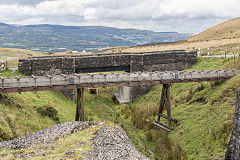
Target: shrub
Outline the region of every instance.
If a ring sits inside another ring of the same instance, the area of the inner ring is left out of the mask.
[[[152,125],[152,122],[151,121],[153,116],[157,115],[159,108],[159,106],[157,105],[149,105],[147,106],[140,106],[134,107],[135,109],[133,111],[131,119],[133,123],[137,128],[142,129],[146,129],[144,130],[151,129]]]
[[[174,98],[172,98],[171,103],[172,106],[177,106],[178,105],[178,101]]]
[[[154,131],[150,130],[146,132],[146,137],[147,141],[151,141],[149,142],[153,141],[153,132]]]
[[[59,119],[57,116],[58,111],[52,106],[48,105],[46,106],[42,106],[37,108],[38,111],[41,115],[50,117],[51,118],[58,121]]]
[[[229,121],[225,121],[219,129],[218,134],[218,138],[221,139],[222,139],[222,145],[226,147],[228,142],[227,136],[228,138],[231,134],[233,126],[233,121],[231,120],[227,120]]]
[[[114,120],[114,123],[119,124],[119,120],[117,116],[116,116]]]
[[[93,115],[90,111],[89,114],[87,111],[85,114],[85,120],[88,121],[93,121]]]
[[[192,102],[197,102],[202,104],[206,104],[207,102],[206,98],[204,97],[200,97],[198,98]]]
[[[129,117],[129,113],[125,113],[124,116],[125,120],[126,119]]]
[[[0,129],[0,142],[3,141],[11,139],[10,138],[8,134],[1,128]]]
[[[154,140],[156,148],[155,147],[155,152],[160,154],[158,155],[155,156],[159,156],[161,154],[164,158],[164,159],[171,160],[176,160],[174,159],[181,160],[186,159],[186,155],[183,151],[177,140],[175,138],[174,142],[168,137],[168,133],[166,131],[160,130],[154,132]]]
[[[188,90],[188,92],[185,98],[186,103],[187,102],[191,100],[193,96],[193,90],[191,86]]]
[[[210,85],[211,90],[212,89],[216,87],[217,86],[221,85],[224,81],[220,80],[218,81],[214,81],[209,83]]]
[[[201,84],[198,84],[195,90],[195,92],[198,92],[203,90],[204,88],[204,87],[203,83],[199,83]]]

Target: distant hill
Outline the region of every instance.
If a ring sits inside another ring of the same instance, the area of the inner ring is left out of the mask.
[[[211,50],[214,48],[218,50],[223,50],[221,51],[228,50],[237,49],[239,53],[240,51],[239,47],[240,45],[240,17],[238,18],[232,19],[208,29],[198,34],[197,34],[186,40],[182,40],[175,43],[157,43],[150,45],[144,45],[133,47],[123,47],[115,49],[114,49],[107,51],[111,53],[114,52],[144,52],[146,51],[151,52],[155,51],[172,50],[194,50],[199,48],[206,53],[207,48],[211,48]]]
[[[147,44],[155,43],[168,42],[174,42],[180,40],[186,39],[192,36],[192,34],[185,33],[169,32],[156,32],[144,30],[128,29],[119,29],[110,27],[94,26],[71,26],[51,25],[47,24],[35,25],[29,25],[23,26],[15,25],[11,25],[0,23],[0,47],[7,48],[13,48],[28,49],[40,52],[63,52],[68,50],[87,51],[94,51],[100,48],[116,46],[131,46]]]
[[[222,23],[215,26],[190,38],[189,37],[188,41],[202,41],[218,39],[227,39],[236,38],[240,38],[240,17],[238,17]]]

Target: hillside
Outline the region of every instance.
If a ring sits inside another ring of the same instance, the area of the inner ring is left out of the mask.
[[[37,25],[32,25],[20,26],[4,24],[0,24],[0,47],[7,48],[16,48],[27,49],[40,52],[64,52],[69,50],[80,51],[95,51],[99,48],[109,47],[116,46],[132,46],[150,43],[169,42],[174,42],[180,40],[186,39],[192,36],[192,34],[172,32],[156,32],[144,30],[128,29],[119,29],[110,27],[96,26],[71,26],[51,25],[47,24]]]
[[[158,110],[161,90],[163,86],[159,85],[155,86],[150,92],[143,96],[138,98],[134,103],[117,105],[113,100],[111,96],[116,92],[116,88],[99,88],[99,95],[91,95],[86,91],[84,95],[84,103],[87,120],[96,122],[105,121],[111,121],[120,125],[126,132],[131,141],[135,144],[136,149],[151,159],[223,159],[225,154],[232,130],[236,96],[236,89],[240,86],[239,75],[229,80],[222,82],[189,83],[185,84],[175,84],[171,86],[171,94],[172,116],[179,121],[179,126],[174,126],[174,130],[168,135],[164,132],[154,131],[151,126],[152,121],[156,120],[156,113]],[[0,120],[0,140],[7,140],[22,136],[60,123],[74,120],[76,103],[67,99],[56,91],[44,91],[42,92],[35,92],[3,94],[0,97]],[[229,39],[215,39],[207,41],[182,41],[175,44],[154,45],[128,48],[113,48],[112,52],[123,52],[128,51],[132,52],[173,49],[184,49],[191,50],[200,47],[204,50],[208,47],[213,47],[210,49],[221,49],[226,50],[239,47],[240,43],[239,39],[235,38]],[[199,58],[198,63],[189,69],[194,70],[226,68],[240,69],[240,59],[235,61],[218,58]],[[15,76],[19,74],[18,72],[12,73],[8,71],[2,75],[7,76]],[[68,142],[58,141],[61,145]],[[93,134],[95,130],[91,130],[91,135]]]
[[[172,142],[157,146],[159,150],[166,150],[165,159],[171,159],[171,154],[178,154],[179,157],[184,157],[188,159],[223,159],[226,151],[228,142],[230,138],[233,125],[233,121],[236,101],[236,90],[240,85],[239,81],[240,75],[226,81],[211,82],[197,83],[175,84],[171,86],[171,96],[172,116],[179,121],[179,125],[174,127],[175,129],[170,133],[169,138],[174,142]],[[146,128],[143,126],[147,123],[144,120],[140,121],[134,117],[145,117],[142,119],[148,119],[152,120],[156,119],[156,113],[159,107],[160,94],[162,86],[157,86],[147,94],[141,97],[135,102],[132,104],[132,108],[136,107],[132,115],[133,122],[140,128]],[[239,70],[239,65],[236,65],[239,61],[236,63],[217,58],[205,58],[199,59],[198,63],[191,68],[191,70],[213,69],[224,68],[230,68],[235,65]],[[150,137],[150,141],[154,143],[154,139],[151,138],[154,132],[146,130],[146,137]],[[180,147],[175,147],[179,144]]]
[[[113,93],[116,93],[116,88],[99,88],[99,95],[91,95],[86,91],[84,95],[84,102],[86,113],[86,119],[93,121],[111,121],[120,125],[125,131],[138,150],[151,159],[159,158],[160,159],[219,159],[223,158],[225,153],[232,129],[235,104],[236,88],[240,87],[239,75],[227,81],[212,83],[207,82],[201,83],[174,84],[171,88],[171,103],[173,107],[172,116],[179,121],[179,126],[175,126],[173,132],[168,136],[163,132],[157,132],[151,129],[151,122],[156,119],[156,112],[158,111],[161,89],[161,85],[157,85],[154,89],[147,94],[137,99],[135,103],[118,105],[112,99]],[[0,136],[2,140],[12,139],[45,128],[52,126],[61,122],[72,121],[74,120],[76,104],[55,91],[43,91],[41,92],[35,92],[3,94],[1,96],[0,107],[1,111],[0,118]],[[220,58],[201,58],[195,66],[191,68],[196,70],[207,69],[228,68],[239,67],[239,61],[234,62],[233,60],[226,61]],[[66,142],[59,141],[61,144]]]
[[[186,40],[175,42],[177,43],[159,44],[150,45],[131,47],[122,47],[115,49],[110,50],[107,52],[140,52],[153,51],[174,50],[195,50],[200,48],[201,50],[205,50],[204,54],[206,54],[206,49],[209,48],[213,48],[219,50],[237,50],[239,53],[240,39],[240,18],[236,18],[231,20],[230,20],[215,26],[192,37]]]
[[[8,48],[0,48],[0,57],[3,58],[13,57],[20,58],[26,58],[30,56],[45,56],[46,54],[41,53],[29,50],[24,49]]]
[[[187,40],[189,41],[205,41],[217,39],[229,39],[240,38],[240,17],[238,17],[222,23],[215,26],[192,37]]]
[[[88,54],[92,54],[88,52],[87,53],[83,53],[81,52],[75,53],[71,51],[66,52],[62,52],[50,53],[52,54],[38,52],[30,50],[25,49],[9,48],[0,48],[0,60],[2,59],[7,61],[8,66],[12,67],[16,67],[17,63],[18,65],[18,60],[22,58],[25,58],[33,56],[41,56],[58,55],[71,55]]]

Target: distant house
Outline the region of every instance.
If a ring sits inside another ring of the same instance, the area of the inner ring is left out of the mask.
[[[79,52],[77,51],[72,51],[72,53],[76,53],[75,54]]]
[[[24,53],[18,53],[18,56],[20,56],[24,55]]]
[[[36,51],[39,51],[41,49],[37,48],[34,48],[30,50]]]

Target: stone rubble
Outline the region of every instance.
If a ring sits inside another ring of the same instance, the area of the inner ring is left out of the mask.
[[[2,142],[0,142],[0,149],[6,148],[7,149],[15,149],[26,148],[32,146],[33,146],[44,143],[50,143],[54,141],[56,139],[60,137],[65,135],[70,134],[75,130],[79,131],[89,127],[89,126],[97,124],[94,122],[80,122],[74,121],[76,122],[66,122],[47,128],[44,129],[27,135],[11,140]]]
[[[85,160],[115,160],[113,159],[122,160],[148,160],[148,158],[144,156],[144,155],[137,151],[133,144],[128,137],[124,130],[119,126],[117,127],[119,128],[111,127],[104,127],[99,130],[95,133],[97,135],[92,140],[94,151],[91,152],[86,154]]]
[[[144,155],[137,151],[133,144],[128,137],[125,131],[118,125],[114,125],[113,127],[107,126],[103,127],[96,132],[95,133],[96,136],[93,138],[91,140],[93,147],[93,151],[88,152],[84,153],[85,157],[84,160],[111,160],[115,159],[122,160],[149,160]],[[50,143],[59,138],[63,137],[64,135],[68,135],[80,131],[89,127],[95,127],[98,125],[104,124],[104,122],[79,122],[66,122],[29,134],[22,137],[7,141],[3,142],[0,142],[0,150],[5,148],[8,149],[19,149],[37,145],[44,143]],[[15,158],[27,159],[32,158],[39,156],[45,156],[37,153],[39,151],[35,151],[32,153],[26,154],[22,154],[18,152],[13,153]],[[77,157],[75,151],[70,151],[66,150],[65,156],[60,159],[78,159],[72,157]],[[50,149],[51,146],[45,148],[41,148],[45,150]],[[6,155],[0,155],[0,157],[3,156],[4,157]]]

